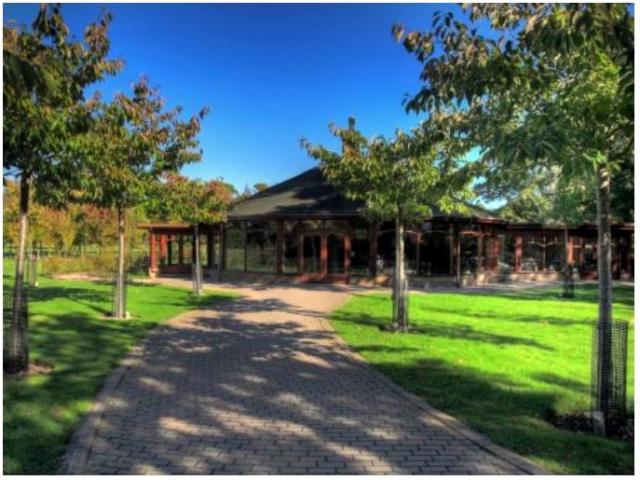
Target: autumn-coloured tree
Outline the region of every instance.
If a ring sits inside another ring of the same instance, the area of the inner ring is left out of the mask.
[[[19,179],[20,187],[18,246],[13,296],[13,307],[6,372],[14,373],[28,370],[27,320],[21,318],[29,206],[32,193],[41,201],[64,205],[72,183],[76,180],[82,158],[72,151],[74,144],[73,137],[86,128],[87,109],[83,102],[84,89],[107,75],[116,73],[121,68],[121,62],[107,59],[109,47],[108,32],[111,17],[107,12],[85,29],[83,39],[79,41],[71,39],[59,5],[42,4],[31,29],[4,25],[3,30],[3,145],[4,149],[3,164],[6,177]]]
[[[133,95],[129,97],[121,93],[117,94],[112,102],[107,103],[97,100],[96,113],[93,117],[91,130],[82,143],[83,154],[89,159],[87,171],[83,179],[83,202],[93,202],[101,207],[115,209],[118,219],[118,256],[117,263],[114,318],[126,318],[125,247],[125,218],[128,210],[144,203],[163,173],[169,171],[178,171],[183,165],[201,160],[201,153],[198,149],[197,136],[207,109],[203,108],[198,114],[186,120],[181,120],[181,107],[165,110],[164,103],[157,89],[150,86],[147,79],[143,78],[133,87]]]
[[[193,224],[195,244],[195,256],[193,266],[193,294],[201,295],[203,287],[202,269],[200,259],[199,224],[221,222],[226,220],[226,214],[233,198],[233,192],[226,183],[219,179],[204,181],[200,179],[190,179],[175,173],[169,173],[164,176],[163,181],[149,206],[151,215],[168,220]]]

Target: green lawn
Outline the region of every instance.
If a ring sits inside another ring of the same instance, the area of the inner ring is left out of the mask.
[[[4,379],[4,474],[51,474],[56,473],[70,435],[90,407],[104,380],[133,345],[139,341],[153,327],[182,312],[231,297],[227,294],[207,294],[202,297],[193,297],[188,291],[160,286],[140,284],[129,286],[128,309],[136,318],[128,321],[111,321],[102,319],[111,308],[111,285],[90,282],[59,281],[40,276],[39,287],[30,292],[30,339],[32,360],[54,365],[53,372],[42,375],[32,375],[24,379]],[[4,288],[12,283],[13,265],[5,261]]]
[[[341,336],[373,365],[396,382],[438,408],[455,416],[501,445],[520,453],[555,472],[580,474],[633,473],[633,443],[604,439],[587,433],[574,433],[554,428],[547,420],[551,412],[561,413],[587,411],[590,407],[590,379],[592,324],[597,315],[597,292],[595,284],[576,287],[576,299],[570,300],[559,299],[559,289],[539,289],[510,294],[481,295],[440,293],[411,295],[410,308],[411,324],[417,329],[408,335],[383,331],[379,328],[389,323],[391,303],[387,295],[360,295],[332,314],[332,324]],[[614,290],[614,315],[616,319],[633,321],[633,287],[617,286]],[[633,405],[633,358],[629,358],[629,404]],[[629,351],[633,356],[633,330],[630,330]]]

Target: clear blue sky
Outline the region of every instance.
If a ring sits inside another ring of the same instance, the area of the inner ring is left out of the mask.
[[[405,94],[417,92],[419,85],[420,64],[392,39],[390,31],[394,21],[414,27],[428,28],[435,10],[459,10],[455,5],[378,4],[272,5],[242,4],[66,4],[63,12],[73,34],[80,37],[84,28],[104,7],[115,15],[111,28],[112,56],[125,59],[125,71],[97,86],[109,99],[115,91],[130,92],[130,86],[142,75],[148,76],[152,84],[159,86],[169,105],[182,105],[187,113],[196,113],[204,104],[212,108],[204,123],[200,139],[204,154],[202,162],[185,168],[185,175],[204,178],[222,177],[240,190],[261,180],[271,185],[311,167],[315,164],[298,145],[303,135],[313,142],[338,147],[326,128],[330,122],[345,124],[348,116],[353,115],[366,135],[391,134],[398,127],[407,130],[417,125],[419,117],[405,112],[401,104]],[[4,22],[14,20],[21,24],[31,24],[38,7],[34,4],[4,4]]]

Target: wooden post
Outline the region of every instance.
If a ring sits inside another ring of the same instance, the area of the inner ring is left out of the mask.
[[[297,263],[298,275],[303,275],[304,271],[304,234],[300,232],[298,234],[298,259]]]
[[[244,234],[244,272],[247,272],[247,257],[248,235],[248,223],[249,222],[245,221],[243,222],[244,228],[243,232]]]
[[[276,231],[276,261],[275,270],[278,275],[283,273],[284,233],[284,220],[277,220]]]
[[[184,236],[182,233],[178,235],[178,264],[180,265],[184,265]]]
[[[219,246],[218,269],[218,281],[222,280],[222,273],[226,266],[226,244],[225,225],[221,224],[219,228]]]
[[[322,278],[326,277],[328,272],[328,249],[327,234],[323,232],[320,237],[321,241],[320,248],[320,266],[321,274]]]
[[[212,229],[212,226],[209,226],[207,233],[207,266],[210,270],[214,265],[214,237]]]
[[[351,236],[349,232],[346,232],[344,236],[344,274],[348,277],[350,269],[351,261]]]
[[[148,234],[149,236],[149,247],[150,255],[149,272],[149,276],[153,278],[157,274],[158,268],[158,262],[156,246],[157,241],[156,234],[150,229]]]
[[[457,274],[454,268],[455,266],[456,243],[457,237],[457,232],[454,239],[454,233],[453,224],[449,223],[449,233],[448,237],[449,243],[450,258],[450,262],[449,275],[455,275],[457,279]]]
[[[160,260],[164,262],[167,258],[167,251],[168,249],[167,234],[165,233],[161,234],[160,235]]]
[[[379,227],[377,223],[374,222],[369,225],[369,272],[372,277],[375,277],[377,273],[377,268],[376,264],[378,247],[378,231]]]
[[[514,264],[514,272],[521,272],[523,239],[522,235],[516,235],[515,238]]]
[[[458,227],[456,230],[455,255],[456,267],[455,265],[456,284],[458,287],[462,287],[461,272],[461,238]]]
[[[420,254],[421,240],[422,234],[417,232],[416,237],[416,256],[415,273],[416,277],[419,273],[420,267]]]
[[[194,231],[192,233],[192,248],[191,259],[191,263],[194,264],[196,260],[196,239],[195,228]]]
[[[584,242],[584,237],[580,237],[579,244],[579,272],[581,275],[584,270],[584,246],[585,240]]]

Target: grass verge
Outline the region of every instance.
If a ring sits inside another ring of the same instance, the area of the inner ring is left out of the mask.
[[[521,454],[557,473],[588,474],[633,474],[633,443],[557,429],[548,422],[552,414],[588,411],[590,406],[592,324],[597,317],[597,289],[595,285],[578,285],[575,299],[561,299],[557,288],[538,288],[519,292],[487,295],[456,293],[412,294],[410,303],[411,333],[399,334],[381,330],[391,319],[391,302],[387,295],[359,295],[332,314],[332,323],[337,332],[370,363],[393,380],[437,408],[459,418],[497,443]],[[614,289],[614,318],[633,322],[633,287],[617,285]],[[628,396],[629,406],[633,409],[633,328],[631,328],[629,342]]]
[[[135,318],[127,321],[111,321],[103,319],[111,307],[111,285],[102,283],[55,280],[40,276],[39,287],[30,290],[30,344],[32,361],[53,365],[53,370],[46,374],[36,374],[21,378],[4,378],[4,474],[55,474],[71,434],[91,407],[95,396],[106,378],[128,351],[154,327],[183,312],[232,297],[225,293],[207,293],[201,297],[194,297],[186,290],[147,284],[136,284],[128,286],[128,309]],[[5,263],[4,287],[10,287],[12,279]]]

